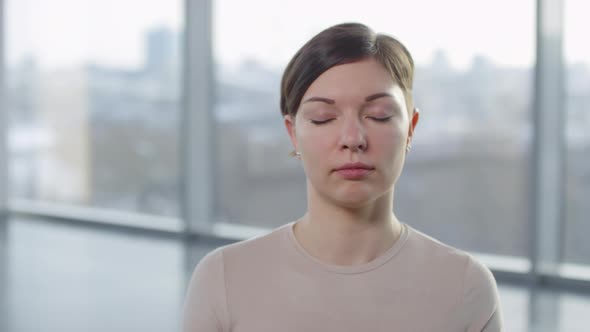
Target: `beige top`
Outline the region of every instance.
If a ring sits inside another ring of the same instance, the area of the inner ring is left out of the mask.
[[[218,248],[206,255],[196,267],[188,287],[183,316],[183,331],[200,332],[320,332],[374,331],[403,332],[424,331],[449,332],[502,331],[502,316],[495,279],[488,268],[467,253],[444,244],[402,222],[402,233],[393,246],[380,256],[366,264],[347,266],[325,264],[307,253],[297,241],[293,232],[293,221],[265,235]]]

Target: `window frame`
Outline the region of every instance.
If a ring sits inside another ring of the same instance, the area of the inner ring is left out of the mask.
[[[240,225],[233,225],[216,222],[213,208],[215,193],[215,127],[213,109],[215,95],[214,64],[212,45],[213,0],[184,0],[185,30],[183,45],[183,90],[181,111],[180,172],[181,215],[180,219],[162,218],[137,214],[126,214],[94,208],[74,207],[58,204],[43,205],[39,202],[23,202],[8,198],[8,133],[6,112],[0,112],[0,215],[12,213],[27,214],[53,219],[68,220],[74,223],[87,222],[107,224],[144,230],[150,229],[174,233],[188,239],[195,237],[212,239],[220,243],[242,240],[269,231]],[[536,0],[536,51],[532,117],[532,156],[529,167],[531,182],[529,189],[530,232],[529,261],[525,269],[489,264],[498,281],[515,282],[527,285],[578,290],[590,290],[590,274],[580,275],[563,273],[563,233],[565,202],[564,196],[565,190],[565,93],[563,43],[563,14],[564,0]],[[0,0],[0,73],[0,106],[4,106],[4,33],[4,14],[5,2]],[[497,261],[503,257],[491,257]]]

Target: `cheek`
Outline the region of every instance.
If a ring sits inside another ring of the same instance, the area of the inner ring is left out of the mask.
[[[301,151],[310,157],[314,155],[324,155],[328,152],[329,147],[333,145],[334,134],[332,133],[330,128],[301,128],[303,129],[299,132],[298,139]]]
[[[325,129],[327,128],[321,128],[324,130],[302,130],[299,134],[298,138],[299,148],[303,156],[302,159],[302,164],[308,178],[315,182],[324,177],[326,170],[330,168],[330,157],[333,147],[332,137]]]
[[[406,135],[403,130],[402,130],[396,126],[387,130],[375,132],[372,141],[375,148],[379,150],[379,153],[383,153],[389,156],[398,154],[401,150],[405,148]]]

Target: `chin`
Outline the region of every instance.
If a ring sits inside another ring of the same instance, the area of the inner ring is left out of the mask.
[[[333,183],[322,183],[322,185],[314,185],[314,183],[308,179],[308,189],[311,190],[313,196],[323,197],[323,200],[328,201],[335,205],[352,209],[364,207],[373,203],[388,193],[389,189],[374,182],[365,182]]]
[[[335,201],[336,205],[342,208],[349,209],[359,209],[363,208],[367,206],[372,202],[370,201]]]
[[[360,208],[368,205],[376,201],[380,196],[375,191],[363,190],[342,190],[338,192],[331,195],[331,200],[340,206],[348,208]]]

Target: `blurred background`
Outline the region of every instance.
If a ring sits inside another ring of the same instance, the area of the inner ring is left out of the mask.
[[[412,53],[416,64],[414,98],[422,113],[411,151],[396,190],[395,211],[401,220],[448,244],[472,252],[491,268],[499,284],[507,331],[587,331],[587,307],[590,303],[590,122],[590,47],[588,42],[590,2],[583,0],[474,1],[470,0],[365,0],[362,4],[331,1],[211,0],[3,0],[0,35],[2,98],[0,121],[0,331],[177,331],[185,288],[193,268],[204,254],[218,246],[262,234],[299,217],[306,210],[305,177],[299,162],[287,154],[292,150],[279,111],[279,88],[282,71],[293,54],[313,35],[334,24],[354,20],[400,39]]]

